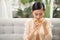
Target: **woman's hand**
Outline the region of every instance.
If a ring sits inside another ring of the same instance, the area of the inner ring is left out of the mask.
[[[43,24],[43,26],[46,26],[47,25],[47,21],[44,21]]]
[[[34,28],[33,29],[29,34],[28,36],[28,40],[32,40],[34,34],[37,30],[39,28],[36,27]]]
[[[39,26],[37,25],[40,25],[36,22],[35,24],[34,22],[34,27],[30,33],[29,32],[28,39],[31,40],[32,39],[35,32],[37,33],[38,31]]]
[[[37,27],[39,27],[41,24],[37,21],[38,22],[34,22],[34,26]]]
[[[38,29],[40,28],[40,24],[37,22],[34,23],[34,28],[33,29],[28,36],[28,39],[31,40],[32,39],[35,32],[38,34]]]
[[[44,37],[48,34],[47,23],[47,21],[46,21],[44,22],[43,23],[44,33]]]
[[[34,21],[34,29],[36,29],[36,30],[40,28],[41,24],[41,22],[40,24],[37,20],[35,23]]]

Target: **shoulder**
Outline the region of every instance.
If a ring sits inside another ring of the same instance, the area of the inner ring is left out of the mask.
[[[53,27],[52,23],[50,19],[46,18],[44,22],[48,25],[46,26]]]
[[[49,18],[45,18],[43,22],[43,24],[50,26],[52,25],[52,23],[50,19]]]
[[[32,20],[32,18],[28,18],[25,22],[25,26],[27,24],[31,24]]]
[[[51,23],[51,20],[47,18],[44,18],[44,22],[47,23]]]

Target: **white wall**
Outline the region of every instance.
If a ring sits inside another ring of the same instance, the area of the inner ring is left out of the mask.
[[[12,18],[12,14],[11,5],[11,0],[0,0],[0,18]]]

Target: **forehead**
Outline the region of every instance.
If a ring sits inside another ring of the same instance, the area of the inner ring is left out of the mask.
[[[41,10],[35,10],[32,12],[36,13],[40,13],[44,12],[44,11],[40,9]]]

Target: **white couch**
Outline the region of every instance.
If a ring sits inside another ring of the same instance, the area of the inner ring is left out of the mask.
[[[25,28],[24,24],[26,21],[30,19],[31,18],[19,18],[7,19],[2,19],[1,17],[0,22],[0,40],[23,40],[24,26]],[[51,20],[51,21],[53,25],[52,31],[53,33],[53,40],[60,40],[59,36],[60,38],[60,30],[59,32],[60,28],[60,19],[57,19],[53,18],[55,19],[48,19]]]

